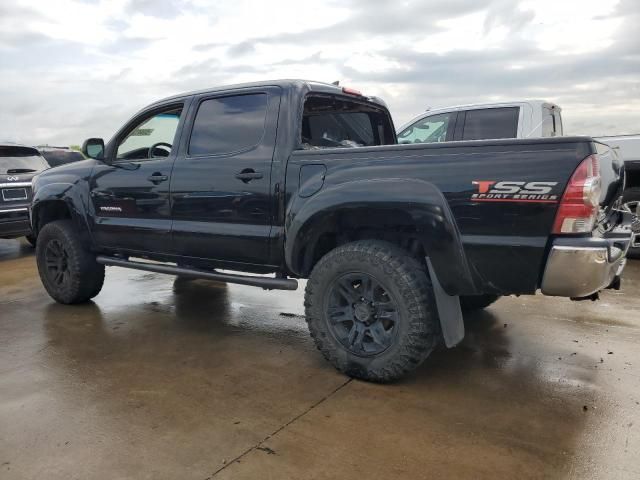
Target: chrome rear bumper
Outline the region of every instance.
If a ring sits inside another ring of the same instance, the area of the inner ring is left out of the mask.
[[[585,297],[608,287],[616,277],[622,273],[626,262],[626,254],[631,242],[630,235],[611,238],[564,238],[555,240],[548,257],[543,276],[541,288],[543,294],[552,296],[575,297]]]

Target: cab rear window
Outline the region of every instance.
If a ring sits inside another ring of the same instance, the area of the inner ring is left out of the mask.
[[[373,104],[327,95],[311,95],[306,98],[304,106],[301,131],[301,145],[304,149],[360,147],[382,145],[395,143],[392,124],[386,110]]]

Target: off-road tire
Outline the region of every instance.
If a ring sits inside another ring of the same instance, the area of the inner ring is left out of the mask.
[[[38,269],[41,280],[46,290],[53,299],[62,304],[73,304],[84,303],[97,295],[102,288],[104,281],[104,265],[98,264],[95,256],[85,248],[71,220],[58,220],[45,225],[39,233],[36,249],[36,256]],[[53,272],[47,266],[48,253],[47,248],[54,245],[62,245],[65,253],[68,273],[60,283],[56,283]]]
[[[634,187],[628,189],[623,192],[623,204],[625,205],[630,202],[640,202],[640,187]],[[627,253],[627,257],[636,259],[640,259],[640,247],[630,247]],[[633,224],[633,229],[637,231],[640,227],[640,218],[636,218]]]
[[[311,335],[318,349],[335,368],[349,376],[369,381],[382,383],[396,380],[413,370],[427,358],[441,340],[440,326],[431,283],[425,266],[406,251],[390,243],[372,240],[348,243],[329,252],[314,267],[306,287],[305,298],[306,318]],[[330,327],[326,308],[332,285],[340,278],[353,272],[364,273],[373,277],[397,300],[398,312],[397,331],[388,348],[375,356],[360,356],[351,352],[337,340]]]
[[[460,303],[462,311],[472,311],[486,308],[487,307],[492,304],[501,297],[498,295],[485,294],[481,295],[460,296]]]

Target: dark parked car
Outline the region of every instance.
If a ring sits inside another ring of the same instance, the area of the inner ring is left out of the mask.
[[[82,153],[67,147],[61,147],[39,146],[38,149],[51,167],[55,167],[66,164],[83,160],[85,158]]]
[[[305,301],[307,323],[318,348],[335,367],[349,375],[373,381],[391,381],[420,365],[441,341],[451,348],[465,336],[460,308],[484,308],[504,294],[535,294],[594,299],[600,289],[618,285],[631,235],[620,228],[631,216],[620,211],[624,169],[615,156],[588,137],[569,137],[398,145],[390,113],[381,101],[335,85],[298,81],[276,81],[226,87],[175,96],[155,103],[136,114],[105,146],[101,138],[85,141],[84,151],[91,159],[51,169],[35,179],[32,224],[38,234],[37,263],[44,287],[56,301],[68,304],[84,302],[101,292],[106,265],[232,282],[272,289],[296,289],[296,278],[308,278]],[[217,267],[250,274],[223,273]],[[274,277],[253,275],[275,273]]]
[[[32,196],[31,186],[33,177],[38,173],[50,167],[46,161],[35,148],[3,142],[0,146],[0,238],[14,238],[26,236],[30,243],[35,244],[35,237],[31,231],[28,210]]]

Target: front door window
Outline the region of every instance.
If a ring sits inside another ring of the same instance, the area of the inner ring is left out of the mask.
[[[132,160],[149,159],[169,156],[172,150],[174,141],[180,118],[182,112],[182,108],[175,108],[158,113],[144,120],[133,128],[120,143],[117,150],[117,159],[126,160]]]

